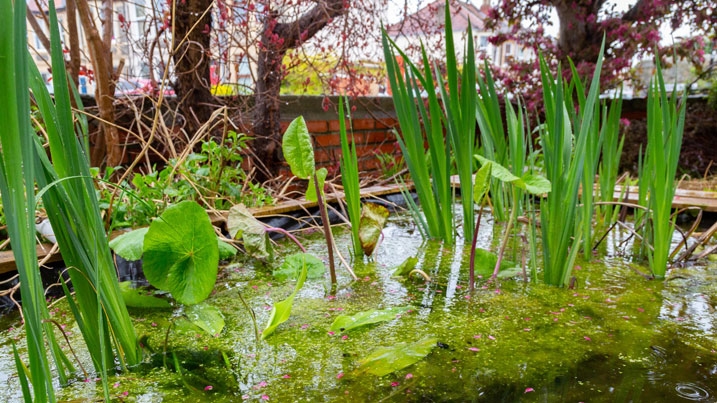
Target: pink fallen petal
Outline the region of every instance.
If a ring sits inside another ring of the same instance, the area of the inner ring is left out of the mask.
[[[268,395],[262,395],[261,398],[262,400],[269,401],[270,399]]]
[[[292,377],[288,374],[286,374],[282,376],[282,378],[287,379],[291,378]]]
[[[399,386],[399,382],[395,381],[391,383],[392,388],[393,387],[395,387]]]
[[[468,350],[471,351],[476,352],[480,351],[480,349],[475,347],[469,347]]]
[[[529,387],[527,388],[526,388],[524,393],[527,393],[534,392],[534,389],[530,387]]]
[[[339,372],[336,376],[336,379],[340,379],[344,377],[344,373],[343,372]]]
[[[413,378],[413,374],[411,373],[407,373],[409,374],[406,374],[405,378],[407,379],[411,379]]]
[[[491,340],[495,340],[495,337],[491,335],[490,335],[487,337]]]
[[[591,341],[591,338],[587,336],[584,336],[584,339],[587,341]]]
[[[214,388],[213,387],[212,385],[209,385],[205,386],[204,390],[206,391],[210,391]]]

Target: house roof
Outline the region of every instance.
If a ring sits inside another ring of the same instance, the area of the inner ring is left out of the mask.
[[[388,34],[394,37],[399,34],[406,35],[424,35],[427,30],[443,28],[446,2],[448,2],[452,18],[453,31],[460,32],[466,31],[470,23],[474,31],[485,31],[485,26],[484,21],[486,17],[485,6],[479,8],[470,3],[456,0],[439,0],[432,2],[420,9],[415,13],[408,15],[404,20],[386,27]]]

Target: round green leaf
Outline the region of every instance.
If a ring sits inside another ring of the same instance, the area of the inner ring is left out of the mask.
[[[199,303],[208,297],[214,286],[217,276],[219,255],[217,238],[208,215],[204,209],[194,201],[185,201],[168,208],[162,215],[151,224],[144,240],[144,251],[143,268],[147,279],[154,287],[170,292],[178,302],[189,305]]]
[[[314,153],[309,132],[303,117],[299,116],[291,122],[283,136],[282,145],[282,150],[285,158],[290,167],[293,174],[302,179],[308,179],[313,175],[315,168]]]

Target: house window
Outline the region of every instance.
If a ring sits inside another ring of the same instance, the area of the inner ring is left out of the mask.
[[[481,49],[485,49],[488,45],[488,36],[480,36],[479,39],[479,46]]]
[[[505,55],[507,56],[511,56],[512,54],[512,48],[511,44],[506,44],[505,47]]]

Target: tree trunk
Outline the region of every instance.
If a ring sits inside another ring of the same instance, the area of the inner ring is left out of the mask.
[[[297,19],[291,22],[278,23],[279,14],[274,10],[270,10],[264,22],[258,53],[257,68],[258,75],[255,93],[255,104],[252,130],[254,138],[252,145],[257,171],[256,181],[263,182],[277,175],[281,165],[280,146],[282,134],[280,128],[280,88],[284,73],[282,66],[283,58],[288,50],[299,47],[323,28],[334,18],[345,14],[348,10],[344,0],[321,0]]]
[[[176,82],[174,86],[180,104],[179,108],[184,117],[189,131],[193,133],[210,118],[213,110],[213,102],[214,98],[211,93],[210,72],[210,45],[212,20],[211,11],[213,4],[213,0],[192,0],[192,1],[175,2],[176,11],[175,18],[175,48],[172,54],[175,68]]]

